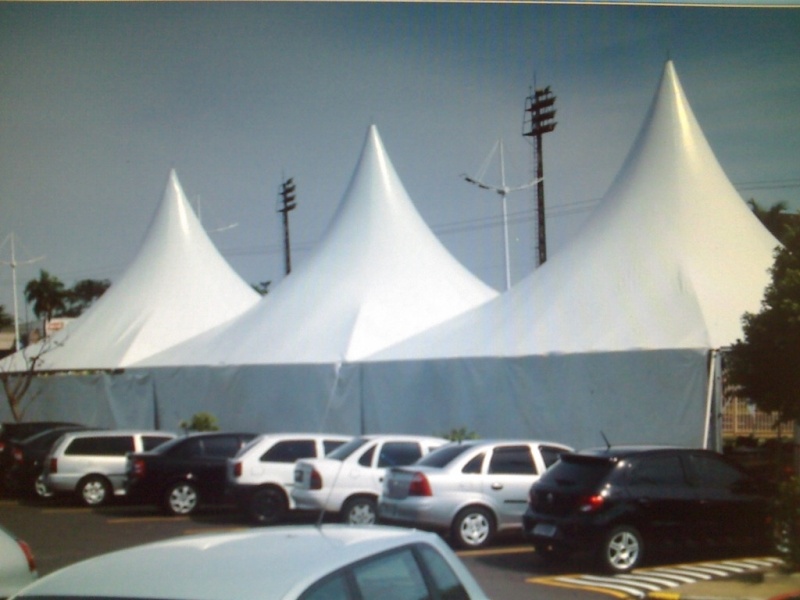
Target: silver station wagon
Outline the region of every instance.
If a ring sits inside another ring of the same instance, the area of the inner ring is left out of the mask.
[[[449,533],[453,543],[462,548],[478,548],[489,545],[498,531],[521,530],[530,487],[563,453],[572,450],[567,446],[551,442],[524,440],[472,440],[452,443],[435,450],[416,463],[407,467],[389,469],[386,475],[378,510],[379,521]]]

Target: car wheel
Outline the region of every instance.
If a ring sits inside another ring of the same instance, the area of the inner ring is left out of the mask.
[[[184,481],[173,484],[169,487],[165,495],[165,508],[168,513],[175,516],[183,516],[188,515],[194,512],[199,502],[199,494],[196,486],[192,482]]]
[[[270,525],[276,523],[282,519],[288,509],[288,502],[286,497],[282,490],[272,487],[264,487],[256,490],[251,497],[249,505],[249,515],[251,520],[255,523],[261,525]]]
[[[480,507],[470,507],[463,510],[456,516],[451,529],[451,535],[455,544],[461,548],[477,549],[487,546],[494,537],[495,529],[493,516],[487,509]]]
[[[602,545],[600,558],[602,569],[614,573],[626,573],[641,565],[644,557],[644,544],[641,535],[636,528],[628,525],[621,525],[611,530],[605,537]]]
[[[44,475],[40,474],[36,479],[34,483],[34,491],[37,498],[44,499],[50,498],[54,495],[53,491],[47,486],[44,480]]]
[[[375,523],[377,519],[377,507],[375,499],[367,496],[360,496],[348,500],[344,505],[342,512],[342,519],[344,523],[355,525],[370,525]]]
[[[84,478],[78,485],[78,490],[80,499],[86,506],[99,506],[105,504],[109,499],[111,495],[111,488],[109,483],[104,477],[96,475],[91,475]]]

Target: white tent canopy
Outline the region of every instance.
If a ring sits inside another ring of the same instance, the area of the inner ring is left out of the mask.
[[[498,294],[467,271],[442,245],[416,211],[382,144],[377,128],[370,126],[355,171],[327,232],[313,253],[253,308],[227,324],[144,361],[137,366],[230,365],[316,363],[335,364],[357,360],[492,299]]]
[[[652,104],[638,136],[620,172],[599,205],[571,242],[540,268],[492,302],[370,358],[374,360],[392,360],[478,356],[518,356],[639,350],[724,347],[741,337],[741,318],[745,311],[758,311],[777,241],[752,214],[725,175],[700,128],[680,84],[672,62],[667,62]]]
[[[87,312],[67,327],[44,342],[47,346],[41,356],[37,370],[73,370],[114,369],[127,366],[233,318],[259,301],[260,296],[236,274],[218,252],[189,205],[175,171],[171,169],[163,197],[136,256],[124,273]],[[41,345],[34,345],[9,357],[2,368],[7,371],[25,370],[25,362],[39,353]]]

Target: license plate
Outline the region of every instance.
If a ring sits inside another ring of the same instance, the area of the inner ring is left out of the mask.
[[[551,537],[555,536],[557,529],[555,525],[549,524],[537,524],[533,530],[533,534],[536,535],[546,537]]]

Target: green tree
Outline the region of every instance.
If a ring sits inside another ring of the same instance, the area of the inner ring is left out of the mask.
[[[25,296],[27,301],[31,303],[34,313],[38,317],[48,321],[54,316],[61,313],[65,307],[65,289],[64,285],[58,278],[53,276],[45,270],[41,270],[38,279],[29,281],[25,288]]]
[[[744,338],[736,341],[727,356],[729,378],[731,383],[740,387],[743,396],[748,398],[764,412],[776,412],[778,424],[800,419],[800,371],[797,367],[797,358],[800,354],[800,227],[789,224],[783,237],[784,245],[776,250],[774,263],[770,270],[772,280],[766,289],[759,313],[746,313],[742,318]]]
[[[789,233],[789,229],[792,222],[796,222],[798,215],[787,213],[787,206],[786,202],[778,202],[768,208],[763,208],[754,198],[746,201],[754,214],[761,222],[781,243],[785,243],[784,239]]]
[[[13,317],[7,313],[4,305],[0,305],[0,328],[9,327],[13,322]]]
[[[107,291],[111,284],[109,280],[101,280],[85,279],[78,282],[71,288],[64,293],[65,308],[63,309],[62,316],[71,317],[78,317],[84,312],[100,297]]]

